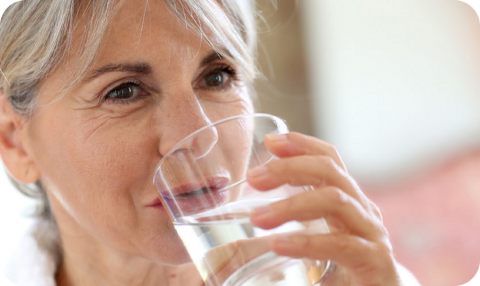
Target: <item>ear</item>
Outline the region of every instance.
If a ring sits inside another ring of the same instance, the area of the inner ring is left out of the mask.
[[[40,178],[40,174],[32,157],[25,149],[23,140],[25,131],[20,115],[14,112],[9,101],[5,96],[2,90],[0,90],[0,155],[7,170],[13,178],[22,183],[35,183]]]

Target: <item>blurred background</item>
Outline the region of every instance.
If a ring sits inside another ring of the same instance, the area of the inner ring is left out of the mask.
[[[476,12],[465,3],[452,0],[299,0],[258,1],[265,21],[262,25],[261,44],[259,59],[266,79],[257,83],[258,110],[278,115],[286,119],[293,130],[313,135],[336,145],[350,172],[358,181],[363,190],[381,209],[394,246],[397,259],[414,273],[424,286],[449,286],[466,284],[479,269],[480,257],[480,24]]]
[[[358,181],[363,190],[381,209],[394,246],[397,259],[414,273],[424,286],[453,286],[467,283],[478,270],[480,258],[480,127],[480,25],[478,16],[467,4],[453,0],[257,0],[262,15],[259,55],[260,66],[265,78],[257,82],[257,111],[274,114],[286,119],[292,130],[313,135],[336,145],[350,172]],[[0,259],[1,264],[29,221],[20,218],[33,203],[13,190],[4,174],[0,169],[0,209],[5,216],[0,218],[0,229],[8,229],[8,235],[1,234]]]

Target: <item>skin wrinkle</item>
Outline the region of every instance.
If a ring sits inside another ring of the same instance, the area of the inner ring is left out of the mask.
[[[127,7],[118,19],[120,32],[106,38],[95,64],[102,66],[122,58],[128,61],[143,60],[159,68],[146,77],[131,77],[143,82],[147,89],[157,82],[162,88],[162,101],[152,107],[148,100],[116,105],[102,104],[87,109],[77,97],[45,106],[45,111],[35,118],[31,140],[39,173],[50,182],[46,187],[62,236],[62,245],[67,253],[58,273],[57,285],[66,286],[69,279],[87,285],[110,284],[132,285],[136,282],[167,285],[195,285],[189,277],[170,283],[169,275],[178,273],[191,274],[196,273],[190,263],[186,268],[177,265],[189,262],[184,248],[165,214],[147,206],[157,194],[150,181],[157,162],[172,146],[193,130],[224,117],[246,113],[253,109],[245,88],[236,84],[220,89],[205,89],[205,84],[202,63],[198,63],[203,56],[211,54],[212,49],[193,33],[174,24],[159,1],[152,5],[152,13],[147,13],[148,0],[143,15],[149,17],[150,26],[145,26],[143,18],[140,34],[136,20],[132,23],[132,13],[139,5]],[[335,188],[325,190],[324,200],[316,193],[309,192],[290,199],[290,207],[282,207],[278,201],[277,219],[302,221],[305,216],[321,217],[321,213],[335,207],[335,201],[342,206],[336,208],[342,218],[348,216],[349,227],[363,236],[337,236],[350,246],[337,245],[343,241],[329,235],[312,237],[307,248],[291,248],[292,244],[283,244],[285,250],[280,255],[299,257],[304,256],[322,258],[325,250],[335,262],[346,267],[363,281],[378,281],[376,285],[400,285],[392,280],[394,260],[390,255],[391,247],[383,227],[375,224],[377,220],[362,192],[347,173],[338,168],[344,165],[339,157],[325,154],[337,152],[330,147],[317,143],[319,150],[307,155],[312,160],[303,160],[277,173],[278,182],[292,182],[301,186],[316,183],[311,177],[324,176]],[[216,161],[212,175],[228,169],[235,180],[244,175],[247,165],[242,159],[247,157],[250,141],[240,136],[242,128],[235,127],[228,131],[221,142],[226,157]],[[55,74],[48,79],[45,88],[38,96],[48,104],[57,89],[56,78],[62,79],[63,74]],[[125,79],[117,75],[96,83],[105,90]],[[353,204],[345,204],[336,193],[343,191],[349,194]],[[176,52],[175,57],[168,56],[168,68],[165,68],[165,51]],[[221,62],[225,67],[231,63],[227,60],[208,65],[209,70]],[[78,94],[88,94],[91,89],[79,87]],[[316,153],[324,159],[321,164],[313,160]],[[376,231],[366,229],[372,221]],[[133,35],[141,35],[136,43]],[[300,244],[306,238],[299,235]],[[351,285],[371,285],[366,282]],[[282,158],[281,162],[288,163],[288,158]],[[192,145],[184,148],[197,148]]]
[[[72,285],[134,285],[140,282],[145,286],[162,284],[167,286],[202,285],[196,270],[165,212],[147,206],[159,196],[151,181],[157,165],[165,152],[190,132],[225,117],[253,112],[253,107],[244,84],[233,83],[228,67],[237,68],[226,58],[205,62],[214,50],[203,37],[198,36],[173,14],[162,1],[128,0],[115,16],[104,35],[97,55],[89,69],[91,71],[106,65],[124,62],[145,62],[153,67],[151,74],[110,73],[87,83],[74,86],[66,96],[57,96],[76,69],[76,59],[81,57],[84,27],[91,19],[79,12],[74,24],[72,48],[67,50],[65,60],[40,83],[38,91],[39,106],[22,135],[22,139],[35,165],[30,174],[39,174],[45,189],[60,231],[61,247],[66,250],[56,278],[58,286]],[[249,144],[242,144],[241,132],[229,129],[226,157],[220,167],[212,168],[213,173],[229,170],[232,177],[240,177],[238,169],[245,170],[244,153]],[[94,98],[102,96],[127,80],[141,81],[142,87],[131,86],[136,92],[145,87],[146,94],[141,93],[142,99],[125,104],[121,101],[96,102]],[[206,77],[213,69],[228,80],[216,87],[206,81]],[[177,278],[170,281],[170,274],[175,274]]]
[[[113,116],[109,114],[105,114],[103,113],[98,115],[98,116],[91,119],[89,121],[97,122],[99,121],[101,117],[107,117],[100,120],[104,121],[101,123],[93,129],[90,133],[86,135],[85,141],[89,141],[87,140],[98,130],[103,127],[106,123],[112,124],[111,120],[120,120],[127,117],[133,113],[138,111],[138,109],[134,110],[127,113],[119,114]],[[84,121],[83,124],[85,123]]]
[[[163,152],[188,133],[211,121],[233,115],[252,112],[252,105],[242,85],[232,85],[231,90],[211,91],[192,86],[192,80],[202,74],[204,69],[216,64],[200,67],[200,60],[214,50],[198,37],[186,29],[168,11],[161,2],[149,2],[145,15],[148,25],[143,25],[142,41],[130,40],[136,28],[130,24],[133,0],[127,2],[111,26],[116,33],[107,34],[92,69],[121,59],[128,61],[144,60],[156,68],[152,75],[142,77],[130,76],[149,85],[158,84],[162,92],[128,105],[115,104],[91,105],[84,100],[86,94],[94,95],[93,90],[103,90],[119,83],[121,74],[113,74],[75,89],[75,96],[67,96],[49,105],[55,91],[68,73],[68,67],[63,67],[46,79],[38,94],[44,110],[33,117],[30,136],[35,155],[35,161],[45,181],[47,190],[61,233],[63,246],[68,254],[59,272],[72,280],[88,277],[87,285],[93,285],[102,281],[125,285],[125,281],[152,283],[165,280],[163,276],[187,268],[189,273],[196,273],[192,265],[177,267],[172,265],[188,262],[188,257],[166,214],[158,216],[157,210],[149,210],[144,206],[158,196],[150,180]],[[179,276],[175,285],[185,285],[182,281],[186,277]],[[230,64],[224,59],[217,63]],[[81,270],[74,265],[84,265]]]

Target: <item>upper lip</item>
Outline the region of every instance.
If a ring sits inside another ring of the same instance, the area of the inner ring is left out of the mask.
[[[214,190],[220,190],[224,188],[229,184],[230,180],[228,177],[220,176],[208,178],[203,182],[188,182],[171,188],[171,192],[167,193],[167,198],[172,198],[176,196],[197,190],[204,188],[208,188]],[[158,197],[151,202],[148,206],[155,206],[161,204],[161,201]]]

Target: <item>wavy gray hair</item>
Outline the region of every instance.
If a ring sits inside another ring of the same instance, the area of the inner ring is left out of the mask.
[[[81,51],[70,78],[59,93],[59,97],[68,93],[73,86],[80,81],[96,57],[101,42],[110,22],[126,0],[95,0],[24,0],[13,4],[5,11],[0,23],[0,68],[4,75],[0,74],[0,89],[8,99],[14,111],[29,119],[36,109],[36,95],[41,82],[65,60],[67,53],[72,47],[74,25],[80,12],[89,19],[83,29],[81,44]],[[253,0],[163,0],[174,14],[191,29],[204,39],[218,52],[238,66],[244,76],[247,83],[252,83],[257,74],[255,62],[256,42],[257,36]],[[24,194],[39,200],[39,206],[34,215],[50,220],[54,219],[47,196],[40,180],[33,184],[22,184],[8,174],[10,180],[16,188]],[[212,33],[215,37],[215,41],[209,39],[205,31]],[[82,4],[86,4],[84,11],[79,11]],[[145,10],[149,0],[146,0]]]

